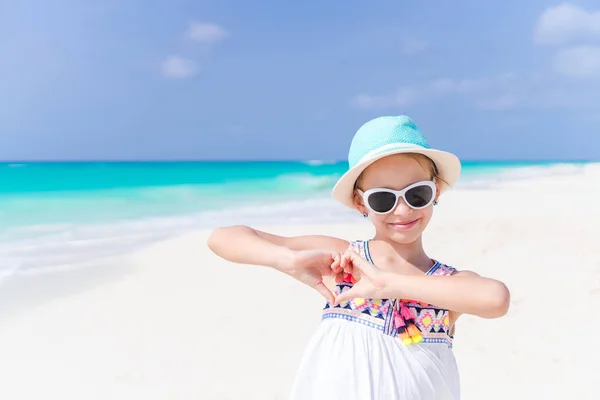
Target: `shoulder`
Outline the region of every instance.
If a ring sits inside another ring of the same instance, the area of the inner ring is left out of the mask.
[[[390,244],[384,241],[378,240],[359,240],[358,243],[364,243],[368,247],[369,251],[376,253],[379,260],[388,260],[392,261],[398,259],[398,254]]]
[[[376,264],[381,268],[385,268],[386,265],[393,265],[399,260],[399,256],[392,246],[388,243],[380,240],[374,240],[371,239],[367,240],[357,240],[351,243],[352,245],[361,248],[364,252],[367,259]]]

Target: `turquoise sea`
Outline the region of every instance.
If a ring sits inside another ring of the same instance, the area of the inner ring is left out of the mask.
[[[347,168],[346,162],[307,161],[303,162],[122,162],[0,163],[0,276],[19,271],[23,273],[58,267],[66,267],[117,256],[143,245],[193,229],[240,223],[287,223],[342,221],[352,217],[349,211],[330,200],[329,193],[336,180]],[[458,187],[484,187],[498,181],[575,172],[583,163],[549,162],[464,162],[462,175]]]

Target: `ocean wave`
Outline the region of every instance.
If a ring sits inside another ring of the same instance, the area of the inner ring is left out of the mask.
[[[276,178],[275,182],[280,189],[285,189],[296,192],[299,191],[324,191],[332,188],[339,177],[337,174],[327,175],[315,175],[308,173],[290,173],[288,174],[281,175]]]
[[[156,242],[198,229],[238,224],[268,224],[326,222],[341,222],[356,214],[327,198],[310,198],[312,199],[263,204],[224,210],[215,210],[179,216],[143,218],[125,221],[107,223],[42,225],[4,230],[0,247],[0,276],[5,278],[11,275],[32,275],[49,272],[56,268],[73,268],[96,264],[93,260],[106,260],[125,255]]]
[[[499,179],[504,180],[517,180],[536,178],[540,177],[559,176],[579,174],[584,173],[586,165],[584,164],[558,163],[545,166],[534,166],[520,167],[502,172],[498,176]]]
[[[507,168],[498,169],[492,173],[484,174],[470,174],[461,179],[457,185],[457,188],[476,188],[483,189],[513,182],[517,182],[530,181],[542,178],[580,176],[587,173],[586,171],[597,171],[600,176],[600,163],[558,163],[536,165],[514,166]]]
[[[600,162],[592,162],[594,163],[589,163],[584,165],[583,168],[585,174],[590,176],[599,177],[600,177]]]
[[[306,164],[306,165],[313,166],[332,165],[338,164],[339,162],[340,161],[330,160],[308,160],[302,162]]]

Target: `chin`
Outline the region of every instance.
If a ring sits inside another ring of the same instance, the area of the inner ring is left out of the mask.
[[[422,232],[417,230],[410,232],[399,232],[390,228],[389,233],[389,238],[393,241],[400,244],[409,244],[414,242],[418,240]]]

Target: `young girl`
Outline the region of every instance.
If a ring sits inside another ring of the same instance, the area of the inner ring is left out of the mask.
[[[347,240],[324,236],[283,237],[242,226],[215,229],[207,244],[218,255],[232,262],[269,266],[289,275],[315,289],[327,299],[322,315],[322,321],[309,343],[296,376],[291,395],[292,400],[356,400],[379,399],[410,400],[455,400],[460,398],[459,377],[452,349],[455,324],[460,315],[465,313],[487,318],[501,317],[508,311],[509,293],[504,284],[469,271],[456,269],[428,256],[423,248],[422,234],[429,222],[440,195],[458,180],[461,162],[453,154],[432,149],[413,121],[406,116],[376,118],[363,125],[353,138],[349,153],[349,169],[333,188],[333,197],[371,221],[376,232],[372,239]]]

